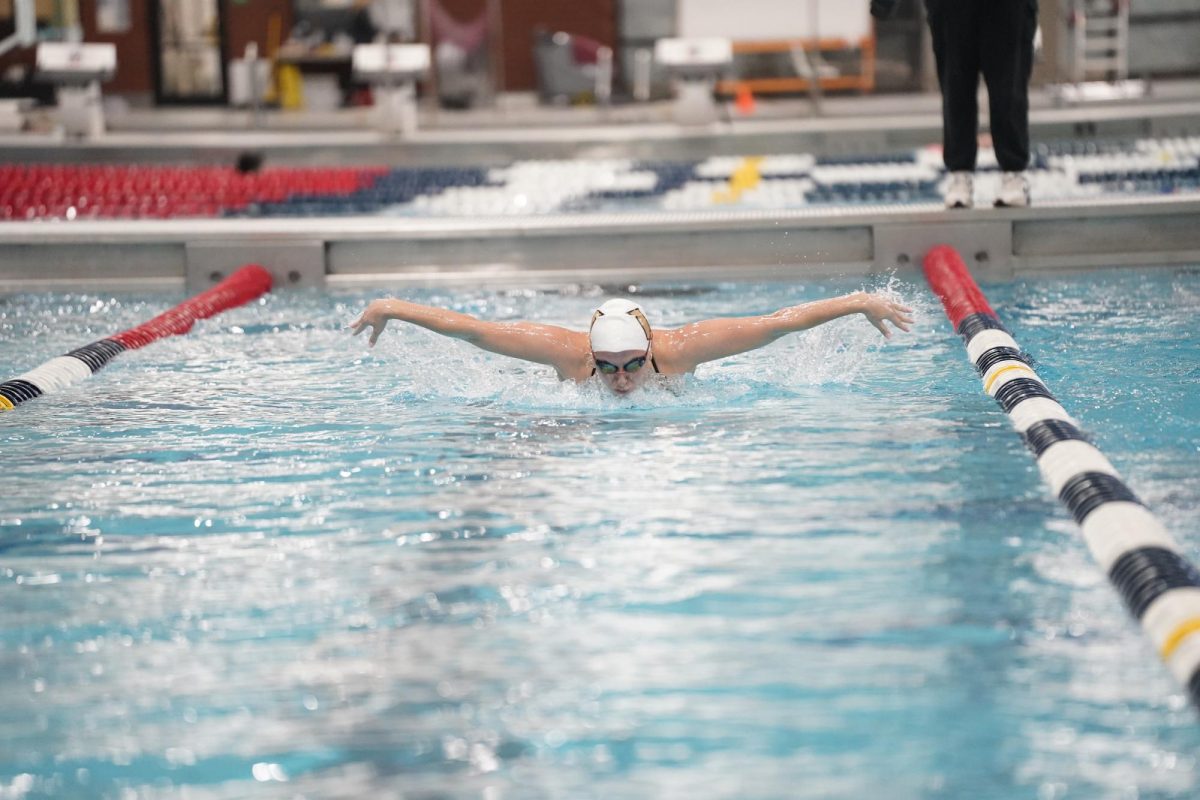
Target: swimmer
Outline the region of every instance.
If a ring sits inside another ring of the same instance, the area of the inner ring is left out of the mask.
[[[614,394],[625,395],[642,386],[651,374],[680,375],[694,372],[699,364],[760,348],[788,334],[806,330],[838,318],[860,313],[888,339],[892,335],[887,323],[907,333],[912,327],[911,309],[880,294],[859,292],[784,308],[767,315],[708,319],[673,329],[653,329],[639,303],[626,299],[610,299],[595,310],[587,332],[531,322],[490,322],[443,308],[427,306],[397,299],[375,299],[350,326],[355,336],[370,328],[369,346],[374,346],[390,319],[412,323],[446,336],[463,340],[484,350],[553,367],[560,380],[582,383],[596,375]]]

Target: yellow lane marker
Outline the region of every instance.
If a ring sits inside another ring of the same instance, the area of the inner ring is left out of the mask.
[[[1036,373],[1028,367],[1023,365],[1011,365],[995,371],[985,384],[985,392],[991,394],[991,388],[999,377],[1003,374],[1010,371],[1022,371],[1034,376],[1036,379]]]
[[[761,175],[760,170],[763,157],[748,157],[743,159],[737,169],[731,174],[727,188],[713,192],[713,202],[718,204],[733,203],[741,199],[742,194],[755,188],[761,181]]]
[[[1163,660],[1167,660],[1185,639],[1190,635],[1200,630],[1200,617],[1194,617],[1189,619],[1177,626],[1167,638],[1162,646],[1160,653]]]

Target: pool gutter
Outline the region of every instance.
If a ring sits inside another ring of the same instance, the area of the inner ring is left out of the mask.
[[[0,224],[0,292],[87,289],[205,289],[248,261],[262,264],[272,271],[280,288],[309,286],[612,283],[653,280],[793,280],[917,270],[921,254],[937,243],[948,243],[964,254],[969,268],[983,280],[1003,280],[1033,274],[1106,268],[1200,265],[1200,198],[1167,197],[1046,204],[1026,209],[983,209],[948,212],[936,204],[749,211],[596,214],[471,219],[394,217],[37,222]]]

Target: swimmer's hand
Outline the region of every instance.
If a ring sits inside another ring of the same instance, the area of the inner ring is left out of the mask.
[[[910,331],[913,320],[911,315],[912,309],[902,305],[880,294],[865,294],[862,301],[863,305],[861,312],[881,333],[886,338],[891,338],[891,332],[884,322],[889,322],[896,328],[905,332]]]
[[[373,347],[389,321],[392,317],[389,313],[388,300],[380,299],[371,302],[358,319],[348,326],[352,331],[352,335],[357,336],[369,327],[373,330],[369,338],[369,346]]]

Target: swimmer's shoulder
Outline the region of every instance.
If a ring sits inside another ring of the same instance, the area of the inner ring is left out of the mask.
[[[581,383],[591,377],[594,371],[594,363],[590,347],[590,341],[586,332],[572,332],[564,338],[564,354],[562,360],[553,364],[560,380]]]
[[[667,376],[682,375],[694,372],[696,365],[682,358],[682,341],[679,329],[659,329],[654,331],[654,345],[653,349],[654,361],[660,373]]]

